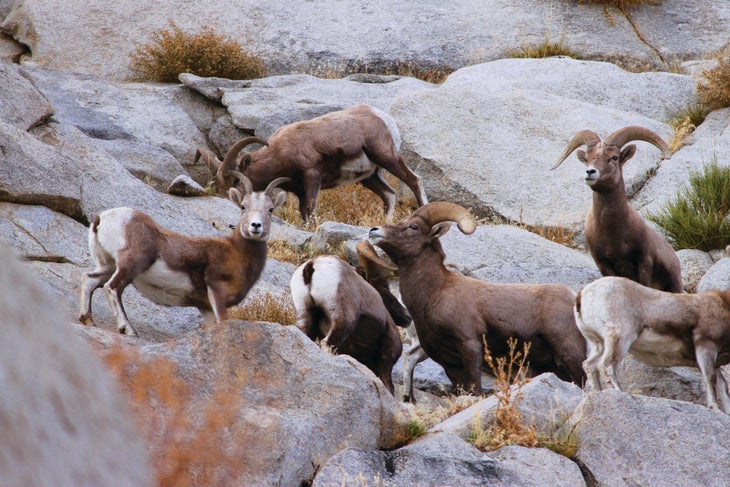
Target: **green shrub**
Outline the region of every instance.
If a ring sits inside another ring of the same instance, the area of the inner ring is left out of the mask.
[[[218,35],[209,27],[203,27],[199,32],[192,34],[184,32],[171,20],[169,30],[160,30],[152,33],[152,42],[142,46],[131,54],[130,66],[136,80],[146,80],[162,82],[177,82],[179,74],[185,72],[204,77],[218,77],[230,79],[252,79],[266,76],[266,70],[262,59],[248,52],[236,41],[226,36]]]
[[[707,106],[711,110],[730,107],[730,56],[719,60],[718,64],[713,68],[707,70],[702,73],[702,78],[697,85],[697,89],[700,103]]]
[[[724,248],[730,241],[730,222],[727,217],[730,213],[730,168],[718,166],[715,162],[704,167],[702,171],[694,171],[690,174],[688,185],[677,192],[676,198],[655,213],[648,214],[647,218],[662,228],[677,249],[687,248],[705,250]]]

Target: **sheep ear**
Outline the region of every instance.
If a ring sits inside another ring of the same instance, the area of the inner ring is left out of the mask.
[[[287,192],[285,191],[279,191],[274,198],[274,206],[275,208],[281,205],[286,201],[287,197]]]
[[[430,235],[431,238],[437,238],[441,237],[447,233],[451,228],[451,222],[443,222],[437,224],[432,227]]]
[[[578,150],[576,153],[577,157],[579,161],[585,164],[587,164],[587,158],[586,151],[582,150]]]
[[[234,188],[230,188],[228,192],[228,198],[238,206],[240,206],[243,199],[243,195],[238,189]]]
[[[634,156],[636,152],[636,144],[631,144],[622,149],[619,160],[619,164],[622,165]]]

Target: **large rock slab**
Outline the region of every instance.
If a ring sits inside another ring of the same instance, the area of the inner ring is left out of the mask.
[[[539,60],[501,60],[459,70],[438,88],[404,96],[394,103],[391,113],[397,120],[403,139],[401,151],[412,169],[420,175],[430,200],[450,200],[471,208],[478,216],[504,219],[534,227],[562,227],[574,229],[580,228],[591,203],[591,191],[583,181],[584,168],[573,155],[554,171],[549,171],[571,137],[580,130],[592,129],[602,137],[626,125],[640,125],[655,131],[666,140],[672,139],[673,131],[665,122],[651,117],[662,116],[666,99],[674,99],[678,105],[692,100],[693,80],[688,76],[648,73],[634,74],[623,71],[608,63],[585,62],[562,58],[550,58]],[[662,154],[653,146],[639,141],[637,154],[623,170],[629,196],[636,192],[658,165]],[[580,88],[576,81],[586,77],[596,81],[595,88]]]
[[[168,26],[169,18],[186,31],[198,30],[201,25],[214,26],[215,31],[237,40],[262,57],[274,72],[310,71],[329,72],[354,62],[373,70],[399,62],[425,66],[442,65],[457,67],[503,57],[509,52],[528,45],[537,45],[545,40],[560,41],[584,57],[611,57],[641,65],[660,65],[678,58],[708,57],[725,45],[730,31],[730,6],[709,0],[695,0],[689,9],[682,0],[667,0],[658,5],[642,5],[624,13],[601,6],[529,0],[494,0],[486,10],[481,4],[461,0],[448,5],[425,3],[415,7],[411,2],[376,0],[364,6],[350,1],[316,4],[303,0],[291,2],[214,0],[203,5],[191,0],[155,4],[141,10],[136,2],[28,0],[15,4],[1,28],[30,49],[32,62],[67,70],[122,79],[129,77],[129,55],[140,45],[149,41],[154,31]]]
[[[14,125],[20,129],[25,130],[44,121],[50,117],[53,112],[52,106],[45,97],[24,74],[22,70],[16,65],[0,61],[0,84],[3,88],[0,92],[0,119]]]
[[[575,459],[581,466],[589,485],[600,485],[608,487],[642,485],[727,485],[730,481],[730,417],[699,405],[678,401],[631,395],[613,390],[597,393],[589,393],[568,422],[578,438],[578,449]]]
[[[0,477],[4,485],[43,486],[50,485],[68,487],[81,485],[136,486],[154,486],[146,449],[124,397],[89,346],[71,333],[64,322],[64,315],[24,264],[18,262],[8,247],[0,242],[0,306],[3,324],[0,328],[0,383],[0,422],[3,438],[0,448]]]
[[[349,357],[331,355],[323,351],[296,328],[267,323],[231,320],[205,331],[197,331],[165,344],[137,346],[139,365],[159,358],[172,363],[175,375],[184,381],[188,395],[180,398],[181,403],[189,405],[191,416],[204,418],[211,405],[220,419],[217,446],[227,452],[225,456],[240,466],[239,474],[222,482],[228,485],[298,485],[312,479],[317,468],[346,447],[374,450],[393,447],[403,440],[403,432],[408,418],[405,410],[370,371]],[[162,432],[168,427],[163,409],[150,402],[148,412],[158,418],[157,429]],[[154,435],[152,449],[165,447],[164,435]],[[210,398],[221,392],[226,392],[225,404],[212,404]],[[225,471],[230,465],[216,463],[215,468]]]
[[[578,466],[566,458],[546,449],[531,449],[519,447],[511,447],[487,454],[480,451],[456,435],[445,433],[430,433],[393,452],[367,451],[350,448],[333,457],[315,477],[313,487],[332,487],[344,485],[407,485],[512,486],[580,486],[585,484]]]

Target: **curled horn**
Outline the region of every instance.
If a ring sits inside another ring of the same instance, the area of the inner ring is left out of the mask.
[[[242,185],[243,185],[247,194],[253,193],[253,187],[251,182],[249,178],[243,174],[237,171],[229,171],[228,173],[237,177]]]
[[[425,220],[431,226],[446,221],[451,221],[456,222],[460,231],[465,234],[472,234],[476,229],[476,221],[472,214],[466,209],[459,205],[454,203],[441,201],[442,202],[432,202],[417,209],[412,216],[418,216]]]
[[[590,147],[601,142],[600,137],[594,132],[590,130],[582,130],[574,135],[568,143],[560,157],[550,170],[556,169],[574,150],[583,145]]]
[[[356,248],[357,252],[359,265],[363,268],[368,276],[376,276],[383,273],[380,269],[381,268],[393,271],[397,271],[397,267],[387,263],[378,256],[373,246],[366,239],[357,244]]]
[[[235,170],[235,164],[237,156],[244,147],[253,143],[257,143],[268,146],[268,142],[264,139],[252,136],[241,139],[232,145],[227,152],[220,166],[220,170],[225,174],[231,171]]]
[[[271,196],[273,191],[278,185],[283,183],[288,182],[292,179],[288,177],[280,177],[271,181],[267,186],[264,192],[268,195]]]
[[[646,128],[638,126],[628,126],[614,132],[607,137],[604,142],[607,145],[614,145],[620,148],[631,141],[638,140],[650,143],[659,149],[662,153],[664,158],[670,158],[671,154],[670,150],[668,146],[661,137],[654,132]]]

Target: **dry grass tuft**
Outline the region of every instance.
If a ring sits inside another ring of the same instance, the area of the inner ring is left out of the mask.
[[[670,151],[674,153],[683,147],[687,139],[704,120],[708,111],[702,104],[691,104],[683,112],[676,115],[670,120],[669,124],[675,131],[674,137],[670,140],[669,145]]]
[[[546,35],[545,40],[540,44],[533,46],[526,46],[516,50],[507,53],[507,57],[522,58],[545,58],[555,56],[565,56],[580,60],[580,56],[575,52],[565,46],[563,40],[553,41]]]
[[[205,26],[198,32],[193,34],[185,32],[170,20],[168,30],[163,29],[153,32],[151,42],[140,47],[130,56],[130,67],[134,74],[134,79],[140,81],[177,82],[179,74],[185,72],[204,77],[218,77],[237,80],[261,78],[267,74],[263,60],[247,51],[240,43],[226,36],[216,34],[211,27]]]
[[[196,404],[188,387],[178,375],[175,363],[165,358],[143,359],[137,351],[120,345],[112,346],[103,356],[104,361],[129,395],[132,409],[147,443],[157,483],[161,487],[171,487],[195,485],[226,486],[244,471],[246,467],[239,455],[233,455],[235,442],[227,433],[237,421],[240,399],[238,391],[220,389],[213,392],[204,405]]]
[[[320,223],[327,221],[335,221],[356,226],[372,227],[385,223],[385,214],[382,201],[378,196],[360,184],[351,184],[320,191],[317,204],[316,216],[306,224],[302,221],[298,206],[298,200],[292,193],[288,197],[286,203],[276,210],[275,214],[284,221],[308,231],[314,231]],[[415,196],[398,197],[393,220],[397,221],[411,214],[417,208]],[[394,188],[398,187],[399,180],[388,173],[385,177]]]
[[[263,321],[282,324],[283,325],[293,325],[296,320],[296,315],[294,306],[290,295],[286,295],[267,293],[261,297],[258,297],[247,302],[229,309],[229,318],[250,321]]]
[[[628,8],[637,7],[644,5],[656,5],[662,2],[659,0],[578,0],[578,3],[583,4],[588,4],[603,5],[607,7],[611,7],[612,6],[624,10]]]
[[[484,359],[492,371],[495,377],[495,396],[498,402],[495,414],[495,423],[485,428],[481,425],[481,421],[477,420],[470,441],[479,449],[488,451],[507,445],[517,445],[529,447],[538,447],[538,438],[535,429],[526,425],[522,414],[517,407],[521,399],[521,388],[530,381],[527,377],[527,359],[529,352],[529,344],[525,343],[522,351],[517,350],[517,341],[511,337],[508,341],[509,349],[509,355],[493,359],[485,343]]]
[[[719,59],[717,65],[713,68],[707,70],[702,73],[702,78],[698,83],[697,87],[699,102],[703,105],[707,107],[709,111],[730,107],[730,56],[726,56]]]
[[[378,64],[370,64],[360,61],[353,61],[332,65],[326,64],[312,68],[309,73],[320,78],[331,79],[337,79],[356,74],[367,74],[393,76],[413,77],[428,82],[438,84],[442,83],[455,69],[449,66],[427,65],[418,64],[414,61],[401,61],[381,62]]]

